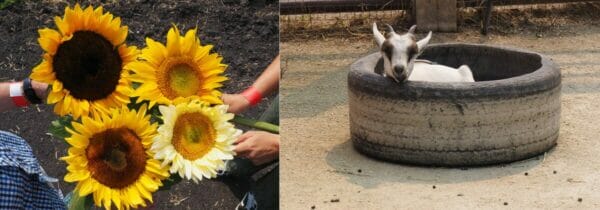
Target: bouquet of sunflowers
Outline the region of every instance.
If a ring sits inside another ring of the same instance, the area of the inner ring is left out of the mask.
[[[212,46],[202,46],[196,35],[196,29],[188,30],[183,37],[175,25],[169,30],[164,44],[147,38],[146,47],[141,50],[125,43],[128,32],[128,26],[122,26],[121,19],[99,8],[74,6],[65,8],[64,17],[55,17],[56,29],[39,29],[39,44],[44,49],[43,61],[32,71],[31,78],[52,85],[47,102],[54,105],[54,112],[62,117],[52,123],[50,130],[53,135],[64,139],[70,146],[67,156],[60,158],[67,163],[67,173],[63,180],[77,183],[70,199],[69,208],[88,208],[94,203],[97,207],[124,209],[144,207],[152,202],[152,193],[183,178],[197,182],[201,180],[216,177],[218,170],[223,170],[226,161],[234,158],[233,143],[241,133],[230,121],[242,123],[274,132],[279,132],[276,126],[237,117],[227,112],[227,105],[222,105],[220,87],[227,78],[223,74],[227,66],[219,55],[211,52]]]

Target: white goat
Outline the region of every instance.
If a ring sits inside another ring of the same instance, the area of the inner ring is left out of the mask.
[[[416,59],[427,45],[431,38],[432,34],[431,30],[426,37],[417,42],[414,32],[417,25],[413,25],[406,34],[398,35],[390,25],[387,25],[387,32],[385,36],[380,33],[375,22],[373,24],[373,35],[380,49],[384,63],[384,72],[385,76],[390,77],[397,82],[401,82],[407,79],[413,81],[448,82],[475,82],[470,68],[466,65],[462,65],[457,69],[442,65],[433,64],[429,61]]]

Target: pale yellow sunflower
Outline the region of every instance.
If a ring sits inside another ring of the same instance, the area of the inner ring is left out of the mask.
[[[184,36],[180,36],[179,30],[174,26],[167,32],[167,41],[166,46],[149,38],[146,39],[147,47],[142,50],[141,59],[128,65],[127,68],[132,70],[135,74],[131,75],[132,81],[141,83],[141,86],[135,90],[133,96],[139,96],[138,103],[144,100],[150,101],[150,107],[157,103],[168,105],[175,104],[193,99],[198,99],[211,104],[221,104],[221,93],[218,89],[227,78],[222,75],[227,66],[221,63],[222,57],[215,53],[210,53],[212,46],[210,45],[202,46],[199,39],[196,36],[196,29],[190,30]]]
[[[114,17],[111,13],[103,12],[103,8],[99,7],[95,9],[90,6],[84,9],[77,4],[74,8],[66,7],[64,17],[55,17],[55,23],[58,30],[46,28],[39,30],[38,42],[44,51],[43,60],[39,65],[34,68],[30,77],[34,80],[50,84],[52,88],[47,99],[48,104],[55,104],[54,111],[60,115],[72,114],[74,118],[77,118],[101,111],[105,112],[112,107],[119,107],[130,102],[129,96],[132,91],[130,82],[128,78],[128,71],[123,69],[127,64],[137,59],[138,51],[135,46],[128,47],[124,42],[128,33],[128,26],[121,26],[121,21],[119,17]]]
[[[67,161],[67,173],[64,179],[68,182],[77,182],[76,191],[81,196],[93,195],[94,203],[98,206],[102,206],[106,209],[111,209],[111,206],[121,209],[144,207],[147,202],[152,202],[152,195],[162,184],[162,180],[169,176],[167,168],[161,167],[159,161],[153,158],[154,153],[150,149],[153,137],[157,134],[157,124],[150,124],[150,116],[146,115],[147,106],[143,105],[139,112],[129,110],[125,107],[118,109],[111,109],[108,114],[100,113],[92,117],[82,116],[82,123],[72,122],[73,129],[66,128],[72,136],[65,139],[71,146],[68,150],[68,155],[60,159]]]
[[[233,159],[234,154],[233,149],[233,144],[237,138],[241,135],[242,131],[234,127],[234,125],[228,122],[235,116],[227,112],[227,105],[218,105],[211,107],[204,103],[195,100],[193,101],[167,106],[158,106],[162,115],[164,124],[157,129],[159,133],[153,140],[153,144],[151,149],[155,154],[155,158],[163,161],[161,166],[166,166],[170,165],[170,173],[177,173],[183,178],[190,179],[197,182],[203,178],[212,178],[216,177],[217,170],[224,169],[225,164],[224,161]]]

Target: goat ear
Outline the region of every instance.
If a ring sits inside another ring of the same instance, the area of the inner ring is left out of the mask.
[[[384,37],[378,29],[376,24],[374,21],[372,29],[374,37],[375,40],[378,46],[381,47],[385,39]]]
[[[432,32],[430,31],[426,37],[419,41],[417,43],[419,53],[423,51],[422,50],[426,47],[432,36]]]
[[[414,33],[416,29],[416,25],[413,25],[413,27],[412,25],[408,31],[408,33],[414,34]]]

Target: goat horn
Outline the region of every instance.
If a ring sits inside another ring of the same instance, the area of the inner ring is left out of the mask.
[[[408,33],[414,34],[416,27],[416,25],[413,25],[413,27],[412,25],[408,31]]]
[[[381,33],[378,29],[376,24],[374,21],[372,29],[374,37],[376,42],[380,48],[385,40],[384,36]]]
[[[385,32],[390,33],[395,33],[395,32],[392,26],[388,24],[386,24],[387,28],[387,31]]]

